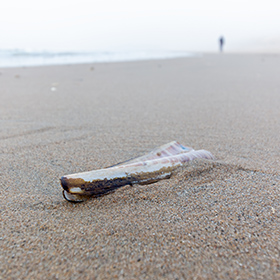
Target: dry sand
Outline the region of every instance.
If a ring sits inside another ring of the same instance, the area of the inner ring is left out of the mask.
[[[1,224],[0,241],[0,279],[261,279],[280,279],[280,147],[279,143],[280,127],[280,55],[212,55],[208,54],[202,57],[122,63],[0,69],[0,161],[0,219]],[[173,139],[197,149],[210,150],[216,157],[215,161],[197,160],[176,172],[171,179],[145,186],[126,186],[110,194],[79,204],[71,204],[63,199],[59,179],[62,175],[104,167],[140,155]]]

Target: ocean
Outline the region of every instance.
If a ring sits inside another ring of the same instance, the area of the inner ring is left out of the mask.
[[[187,57],[194,56],[194,54],[189,52],[179,51],[133,51],[113,52],[109,51],[81,52],[63,52],[41,51],[35,51],[15,49],[16,50],[0,50],[0,67],[21,67],[34,66],[57,65],[69,64],[86,63],[95,63],[110,62],[143,60],[158,59],[164,59],[180,57]]]

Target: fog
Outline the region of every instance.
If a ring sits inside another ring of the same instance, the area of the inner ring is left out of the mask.
[[[46,2],[31,0],[22,1],[18,0],[10,0],[2,3],[0,13],[0,49],[12,49],[17,48],[37,50],[84,51],[107,50],[113,51],[140,50],[171,50],[209,52],[218,51],[218,39],[221,34],[226,38],[225,50],[230,52],[241,51],[280,51],[280,31],[279,2],[275,0],[259,1],[244,0],[230,1],[215,0],[211,1],[201,0],[195,1],[182,1],[178,0],[170,1],[147,0],[135,1],[121,0],[117,1],[109,0],[82,0],[78,1],[50,0]]]

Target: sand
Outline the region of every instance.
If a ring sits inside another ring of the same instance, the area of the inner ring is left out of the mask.
[[[0,279],[280,279],[280,140],[280,55],[206,54],[200,57],[132,62],[0,69],[0,206]],[[125,186],[110,194],[79,204],[71,204],[63,199],[59,180],[62,175],[100,168],[140,155],[172,140],[176,140],[195,149],[207,149],[217,158],[213,161],[197,160],[176,171],[172,178],[149,185]]]

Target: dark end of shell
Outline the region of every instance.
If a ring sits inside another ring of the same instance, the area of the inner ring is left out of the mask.
[[[61,176],[60,183],[61,181],[61,186],[62,186],[64,190],[68,191],[68,189],[67,178],[63,176],[62,178]]]

